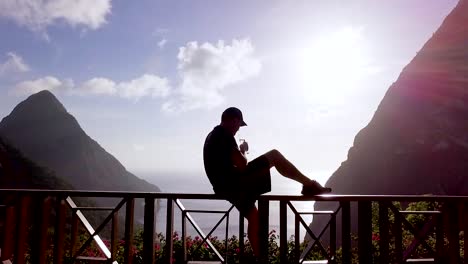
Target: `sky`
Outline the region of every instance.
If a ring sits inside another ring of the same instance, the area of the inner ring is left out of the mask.
[[[272,149],[278,149],[302,171],[324,183],[346,158],[356,133],[368,124],[388,88],[438,27],[456,4],[456,0],[399,0],[385,1],[363,0],[336,1],[332,0],[299,0],[295,1],[265,0],[252,1],[178,0],[143,0],[137,1],[115,0],[1,0],[0,8],[0,118],[7,116],[17,104],[32,94],[44,89],[52,91],[88,134],[132,172],[203,172],[202,150],[205,137],[220,121],[221,111],[230,106],[237,106],[242,110],[248,126],[241,129],[235,137],[246,139],[250,147],[248,156],[250,160]]]

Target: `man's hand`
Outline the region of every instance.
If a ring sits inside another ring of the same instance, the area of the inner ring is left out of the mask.
[[[245,140],[240,144],[239,148],[241,153],[244,154],[248,151],[249,147],[247,142]]]
[[[241,171],[245,170],[245,169],[247,165],[247,159],[244,153],[247,149],[248,151],[248,144],[245,142],[243,142],[239,147],[239,148],[240,149],[234,148],[232,154],[232,159],[234,166],[238,168]]]

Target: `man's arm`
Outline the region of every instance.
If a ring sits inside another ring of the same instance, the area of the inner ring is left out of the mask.
[[[244,153],[237,149],[233,149],[232,154],[232,158],[234,166],[235,166],[242,171],[245,170],[247,163],[247,158],[246,158]]]

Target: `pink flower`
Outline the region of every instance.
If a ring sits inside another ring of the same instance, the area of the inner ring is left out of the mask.
[[[376,234],[372,234],[372,240],[375,241],[379,241],[380,240],[380,236]]]
[[[133,246],[132,249],[132,255],[134,255],[138,254],[139,251],[138,250],[136,246]]]

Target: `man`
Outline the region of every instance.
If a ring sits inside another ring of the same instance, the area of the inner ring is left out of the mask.
[[[248,163],[245,154],[248,149],[248,143],[245,141],[238,146],[234,137],[240,127],[248,125],[243,120],[242,112],[238,108],[230,107],[222,113],[220,125],[216,126],[208,135],[205,141],[203,153],[205,171],[213,187],[215,193],[224,197],[236,207],[248,220],[248,237],[251,243],[255,255],[259,257],[259,245],[258,234],[259,226],[258,211],[255,205],[256,201],[261,194],[271,191],[271,183],[270,168],[275,167],[280,174],[291,179],[303,184],[302,195],[314,195],[332,192],[331,189],[323,187],[315,181],[310,179],[304,175],[277,150],[271,150]]]

